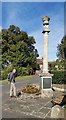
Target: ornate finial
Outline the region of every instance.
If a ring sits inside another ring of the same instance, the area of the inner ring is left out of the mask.
[[[47,16],[43,16],[42,18],[43,22],[45,21],[49,21],[51,19]]]
[[[43,16],[42,18],[44,29],[42,33],[48,32],[49,34],[50,30],[48,24],[49,26],[49,22],[50,18],[47,16]]]
[[[50,18],[48,16],[44,16],[42,17],[43,25],[48,24],[49,24],[49,22]]]

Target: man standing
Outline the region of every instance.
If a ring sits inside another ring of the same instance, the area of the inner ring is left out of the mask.
[[[16,69],[13,69],[13,71],[9,73],[8,78],[9,83],[10,81],[10,97],[14,97],[12,96],[16,97],[16,92],[15,81],[15,77]]]

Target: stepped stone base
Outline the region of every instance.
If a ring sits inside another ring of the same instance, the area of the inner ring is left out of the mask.
[[[53,93],[52,89],[42,89],[41,92],[41,96],[42,98],[47,97],[51,97],[49,98],[53,97]]]
[[[47,73],[45,72],[43,73],[42,74],[41,72],[40,77],[52,77],[53,75],[54,74],[50,74],[48,71]]]

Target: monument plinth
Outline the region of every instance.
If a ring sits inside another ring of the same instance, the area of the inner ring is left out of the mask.
[[[48,35],[50,31],[49,26],[49,22],[50,18],[48,16],[44,16],[42,17],[43,25],[43,32],[42,32],[44,36],[44,41],[43,54],[43,73],[41,73],[41,83],[40,81],[41,86],[40,84],[41,88],[42,96],[46,96],[50,97],[53,96],[52,87],[52,73],[51,75],[48,71]]]

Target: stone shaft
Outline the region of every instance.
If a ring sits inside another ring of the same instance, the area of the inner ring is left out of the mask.
[[[43,73],[48,73],[48,33],[50,32],[49,27],[49,22],[50,18],[48,16],[44,16],[42,17],[43,25],[43,32],[42,32],[44,36],[44,44],[43,48],[44,46],[43,51]]]
[[[43,57],[44,55],[43,60],[43,73],[47,72],[46,73],[48,72],[48,33],[46,31],[44,34],[44,48],[43,55],[44,53]]]

